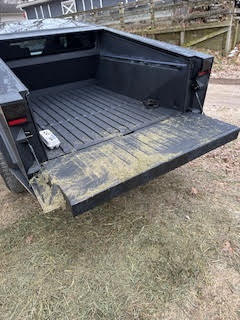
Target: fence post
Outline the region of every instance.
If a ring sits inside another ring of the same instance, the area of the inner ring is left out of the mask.
[[[233,45],[234,49],[237,43],[239,30],[239,22],[240,21],[236,20],[235,28],[234,43]]]
[[[119,5],[119,13],[120,25],[121,29],[125,30],[124,29],[124,7],[123,2],[120,2]]]
[[[184,31],[180,31],[180,46],[184,46],[185,40],[185,31],[183,30]]]
[[[232,32],[233,24],[234,10],[235,8],[234,3],[233,1],[233,5],[230,8],[230,21],[227,33],[225,48],[225,55],[227,55],[231,49],[232,45]]]
[[[149,4],[150,10],[149,8],[150,12],[151,26],[154,27],[155,27],[155,13],[154,4],[154,0],[150,0]]]

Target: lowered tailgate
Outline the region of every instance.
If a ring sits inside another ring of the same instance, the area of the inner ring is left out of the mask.
[[[46,162],[41,173],[31,181],[33,189],[40,203],[45,211],[49,211],[58,207],[65,203],[71,208],[74,215],[79,214],[136,186],[145,183],[154,178],[186,163],[236,138],[240,129],[234,126],[200,114],[184,113],[158,122],[124,136],[119,136],[112,139],[65,156]]]

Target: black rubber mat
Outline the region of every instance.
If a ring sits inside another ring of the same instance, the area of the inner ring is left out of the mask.
[[[160,120],[163,120],[178,113],[177,111],[163,108],[152,109],[148,109],[139,101],[113,92],[102,88],[93,83],[88,83],[83,85],[79,82],[79,86],[75,85],[70,85],[44,89],[31,93],[29,100],[36,122],[40,130],[49,129],[58,137],[61,142],[60,148],[56,150],[47,150],[49,159],[55,158],[60,156],[112,138],[113,137],[127,134],[141,128]]]

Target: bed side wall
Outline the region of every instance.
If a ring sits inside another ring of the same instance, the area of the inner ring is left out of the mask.
[[[100,36],[100,51],[99,64],[96,77],[100,85],[114,91],[140,100],[155,100],[159,106],[173,108],[182,111],[190,111],[194,108],[199,108],[193,89],[193,85],[198,76],[199,72],[208,69],[208,75],[201,80],[203,80],[199,94],[202,105],[204,101],[212,62],[212,58],[202,57],[200,53],[195,52],[178,47],[171,48],[170,45],[162,43],[156,41],[151,44],[149,39],[138,37],[135,39],[133,35],[117,32],[110,30],[103,30]]]
[[[16,75],[25,85],[30,91],[60,85],[67,83],[84,80],[96,77],[95,76],[98,58],[96,54],[92,56],[82,57],[73,59],[59,60],[43,63],[28,65],[12,68],[13,71]]]

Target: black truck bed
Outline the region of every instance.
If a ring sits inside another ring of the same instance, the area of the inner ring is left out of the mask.
[[[49,160],[87,147],[110,139],[116,136],[128,134],[136,130],[178,114],[178,111],[165,108],[147,109],[142,102],[135,99],[124,96],[96,85],[95,81],[85,81],[51,88],[43,89],[31,92],[29,101],[39,130],[49,129],[58,137],[61,142],[60,148],[55,150],[46,149]]]
[[[7,168],[6,186],[9,179],[14,182],[9,188],[14,192],[16,179],[26,189],[35,194],[46,212],[68,204],[75,216],[131,188],[146,182],[236,138],[240,128],[208,117],[203,114],[203,107],[213,62],[212,56],[104,27],[88,26],[81,28],[38,30],[34,31],[0,36],[0,145],[6,156]],[[61,143],[58,149],[50,150],[42,144],[38,131],[49,128],[59,139]],[[2,171],[6,171],[5,164]]]
[[[29,103],[34,115],[39,130],[50,129],[61,141],[60,149],[52,150],[46,148],[48,159],[43,165],[42,176],[33,178],[30,183],[44,211],[50,211],[66,202],[76,215],[92,208],[100,203],[149,180],[157,176],[165,173],[211,150],[236,138],[238,133],[238,128],[201,114],[183,113],[174,109],[161,107],[149,110],[141,101],[114,92],[97,85],[95,80],[88,80],[49,88],[31,92]]]

